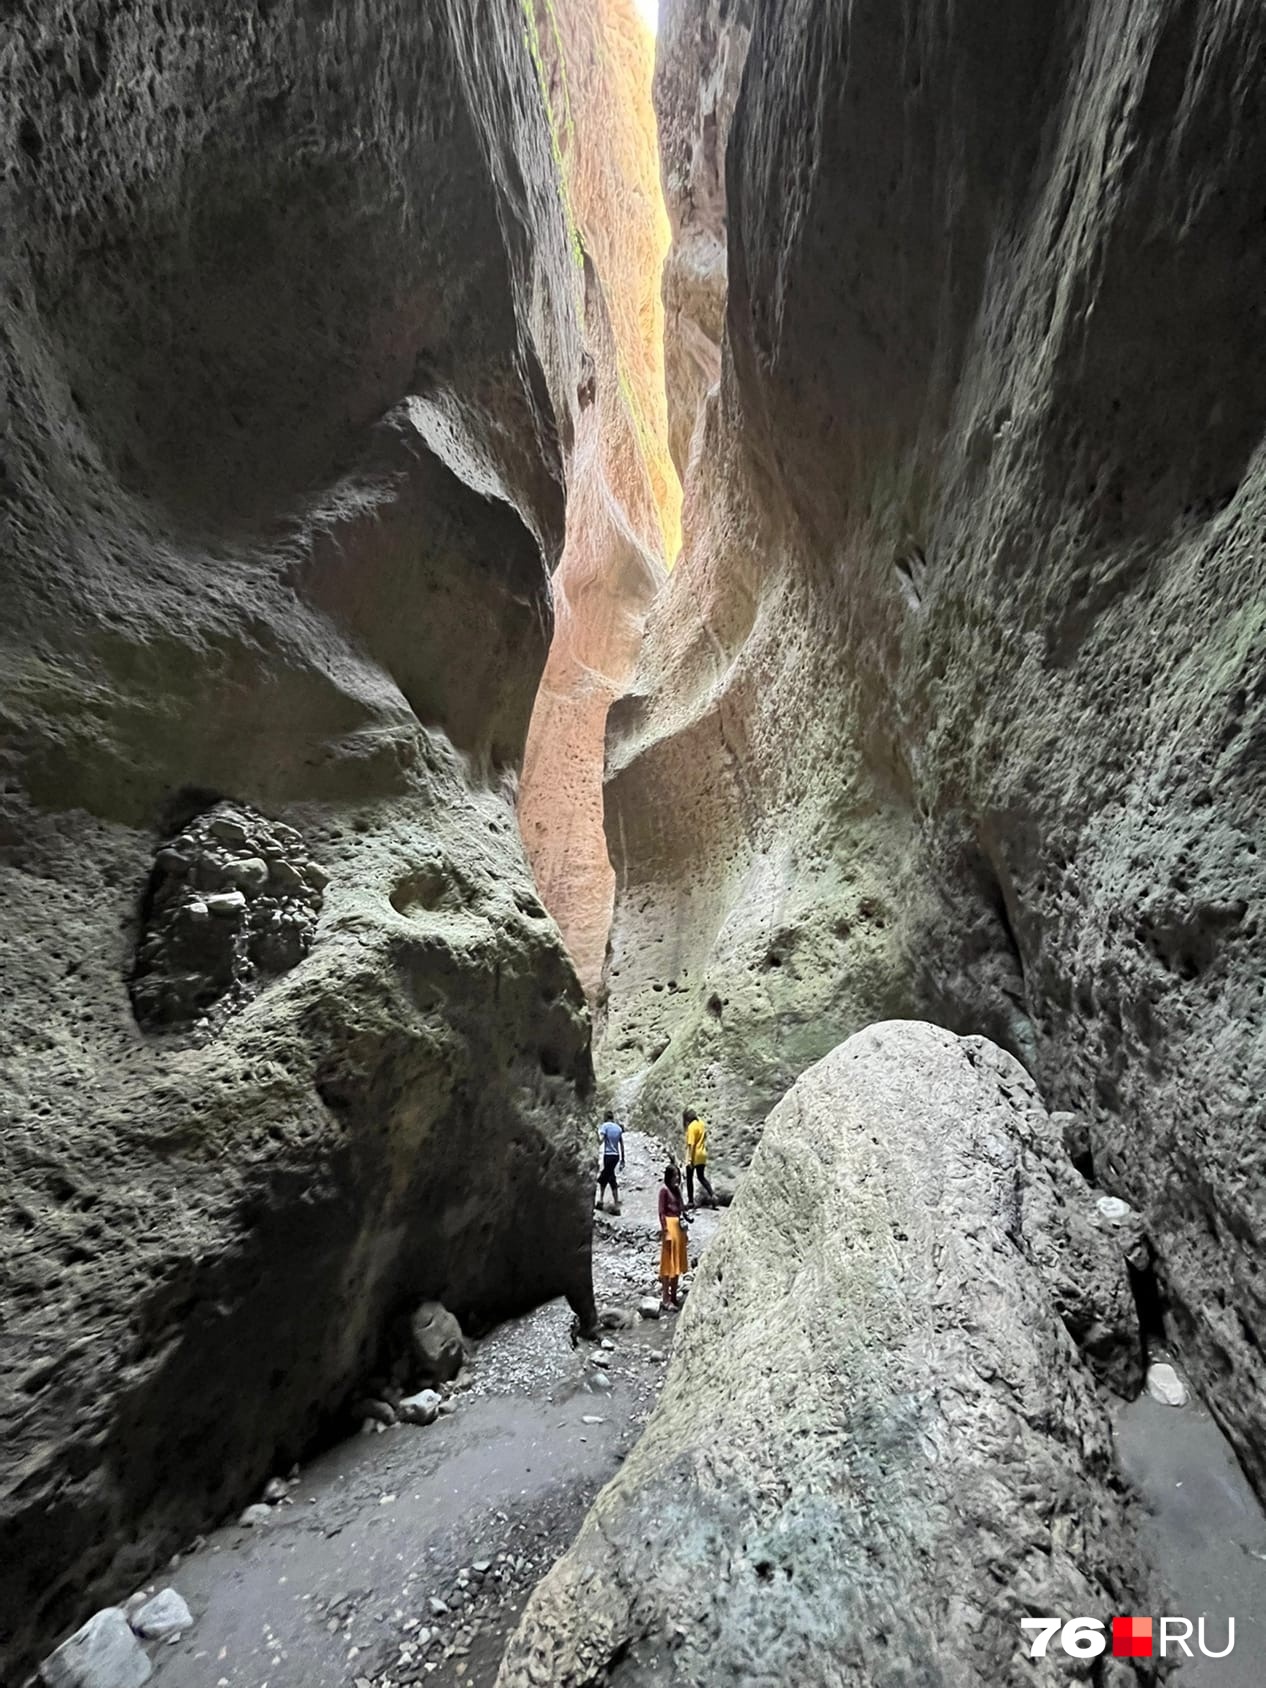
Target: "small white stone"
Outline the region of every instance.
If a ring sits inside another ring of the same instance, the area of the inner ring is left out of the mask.
[[[240,1516],[238,1521],[240,1526],[251,1527],[270,1523],[274,1515],[270,1507],[261,1503],[256,1503],[247,1507]]]
[[[438,1617],[442,1616],[451,1610],[447,1602],[436,1596],[429,1597],[429,1607],[432,1614]]]
[[[653,1297],[644,1297],[639,1304],[639,1313],[642,1318],[647,1320],[658,1319],[661,1314],[661,1304]]]
[[[1173,1367],[1166,1362],[1157,1362],[1148,1367],[1146,1385],[1148,1394],[1163,1405],[1178,1408],[1185,1406],[1189,1398],[1187,1389]]]
[[[427,1425],[432,1423],[445,1405],[437,1391],[425,1389],[413,1395],[402,1399],[397,1410],[400,1419],[408,1423]]]
[[[1114,1223],[1131,1216],[1133,1212],[1129,1204],[1120,1198],[1111,1196],[1103,1196],[1097,1199],[1097,1207],[1100,1214],[1110,1222]]]
[[[269,1480],[263,1492],[262,1498],[265,1503],[274,1504],[284,1500],[288,1492],[287,1484],[279,1478],[274,1478]]]

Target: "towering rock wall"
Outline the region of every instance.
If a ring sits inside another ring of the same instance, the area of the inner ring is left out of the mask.
[[[1259,193],[1266,157],[1259,61],[1266,18],[1233,0],[1029,0],[1013,5],[768,0],[759,6],[726,154],[729,294],[721,389],[704,414],[687,496],[685,558],[654,614],[635,688],[613,715],[606,819],[618,886],[603,1059],[639,1093],[643,1118],[669,1120],[687,1099],[708,1110],[720,1159],[745,1162],[767,1108],[805,1066],[867,1020],[908,1013],[993,1037],[1030,1065],[1049,1104],[1084,1116],[1097,1176],[1147,1213],[1181,1342],[1257,1482],[1266,1480],[1259,1350],[1266,1324],[1260,1132],[1263,868],[1256,823],[1266,724],[1262,444],[1266,351],[1259,320],[1266,266]]]
[[[557,921],[586,990],[593,995],[601,977],[615,888],[603,834],[602,770],[607,711],[631,677],[648,608],[680,546],[680,489],[668,449],[660,272],[670,233],[661,193],[651,82],[654,45],[631,0],[552,0],[534,9],[535,33],[574,230],[586,342],[586,366],[579,390],[575,448],[569,460],[566,546],[555,578],[556,622],[549,658],[531,723],[519,805],[520,824],[542,899]]]
[[[662,178],[673,238],[664,267],[665,365],[671,451],[680,476],[687,479],[695,430],[707,395],[719,382],[726,297],[725,151],[749,38],[754,0],[661,0],[653,100],[658,120]]]
[[[0,887],[3,1394],[0,1398],[0,1677],[102,1597],[116,1596],[308,1442],[372,1363],[384,1319],[409,1298],[436,1294],[473,1319],[564,1291],[589,1311],[589,1204],[578,1107],[591,1089],[587,1020],[577,982],[531,884],[506,783],[521,751],[551,628],[547,560],[558,558],[580,346],[549,134],[516,3],[173,4],[17,8],[0,51],[3,359]]]

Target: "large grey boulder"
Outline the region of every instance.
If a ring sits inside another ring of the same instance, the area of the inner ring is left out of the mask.
[[[461,1328],[457,1319],[440,1302],[426,1301],[417,1308],[410,1319],[410,1352],[414,1376],[423,1383],[447,1382],[456,1376],[464,1361],[465,1353]]]
[[[153,1670],[147,1654],[136,1638],[123,1611],[117,1608],[108,1608],[95,1614],[42,1664],[40,1676],[46,1688],[138,1688],[149,1680]]]
[[[918,1023],[885,1023],[858,1034],[805,1074],[770,1116],[759,1150],[701,1270],[683,1316],[662,1398],[637,1447],[590,1512],[575,1544],[534,1593],[503,1660],[498,1687],[741,1683],[746,1688],[820,1684],[853,1688],[1014,1688],[1050,1679],[1052,1663],[1030,1663],[1020,1617],[1148,1610],[1147,1579],[1116,1478],[1107,1409],[1056,1306],[1065,1291],[1049,1274],[1080,1241],[1067,1222],[1069,1187],[1051,1172],[1058,1137],[1020,1066],[989,1044]],[[1129,1682],[1132,1666],[1068,1659],[1059,1680]]]

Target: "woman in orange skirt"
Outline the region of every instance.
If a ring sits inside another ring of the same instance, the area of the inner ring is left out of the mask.
[[[683,1209],[679,1169],[671,1162],[665,1169],[663,1184],[659,1193],[659,1218],[661,1237],[660,1277],[663,1308],[679,1308],[678,1282],[688,1268],[686,1228],[682,1218]]]

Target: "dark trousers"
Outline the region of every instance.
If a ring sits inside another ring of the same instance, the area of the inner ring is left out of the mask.
[[[694,1206],[694,1180],[697,1175],[700,1184],[701,1194],[706,1194],[709,1201],[715,1206],[715,1195],[703,1165],[694,1166],[687,1163],[686,1172],[688,1205]]]
[[[616,1173],[618,1165],[618,1156],[604,1156],[598,1183],[597,1196],[598,1204],[602,1202],[604,1188],[609,1184],[614,1205],[619,1206],[619,1197]]]

